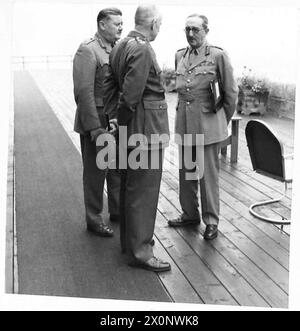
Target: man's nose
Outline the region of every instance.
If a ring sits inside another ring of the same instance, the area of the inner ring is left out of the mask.
[[[188,34],[191,38],[193,35],[193,31],[191,30],[190,29]]]

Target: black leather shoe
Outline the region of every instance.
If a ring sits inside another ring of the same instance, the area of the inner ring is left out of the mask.
[[[204,235],[204,239],[207,240],[211,240],[215,239],[218,235],[218,227],[219,226],[210,224],[206,226],[206,229]]]
[[[200,219],[183,219],[182,217],[178,217],[177,219],[170,220],[168,221],[168,225],[172,227],[178,227],[190,225],[199,225],[200,223]]]
[[[106,224],[102,223],[98,223],[100,224],[87,224],[87,229],[90,233],[91,232],[96,235],[104,237],[112,237],[113,235],[113,230],[109,228]]]
[[[115,214],[111,214],[110,217],[110,221],[114,223],[116,223],[120,222],[120,215]]]
[[[167,262],[165,262],[153,256],[152,258],[145,262],[133,262],[128,264],[132,267],[140,268],[151,271],[158,272],[162,272],[171,270],[171,265]]]

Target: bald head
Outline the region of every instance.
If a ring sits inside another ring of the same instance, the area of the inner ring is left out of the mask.
[[[152,24],[153,21],[157,20],[160,16],[159,12],[156,6],[154,5],[142,5],[137,8],[135,16],[135,25],[138,26],[146,27]]]
[[[159,32],[162,20],[161,14],[155,5],[142,5],[137,8],[135,16],[135,29],[144,35],[149,41],[153,41],[155,39]]]

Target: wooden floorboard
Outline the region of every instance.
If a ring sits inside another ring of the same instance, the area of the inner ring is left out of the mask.
[[[287,270],[282,267],[277,261],[258,247],[256,243],[251,240],[246,236],[236,227],[230,224],[224,217],[219,226],[221,232],[233,242],[238,247],[240,251],[244,252],[255,264],[263,269],[267,275],[269,275],[271,279],[277,278],[276,282],[277,282],[280,287],[281,285],[283,290],[287,290],[288,286],[287,279]],[[176,208],[177,213],[181,212],[178,200],[175,195],[169,187],[166,187],[163,182],[161,186],[161,191],[165,196],[166,200],[171,201],[172,205]],[[172,210],[170,204],[165,208],[170,214]],[[174,212],[168,217],[176,217],[176,212]]]
[[[157,218],[156,234],[164,237],[164,245],[168,253],[183,272],[204,303],[209,304],[236,305],[237,303],[223,285],[220,281],[195,253],[194,251],[180,235],[175,230],[168,227],[165,219],[164,219],[159,212]],[[160,199],[160,205],[166,204],[169,208],[167,199]]]
[[[287,307],[288,303],[289,235],[272,225],[258,220],[248,212],[249,205],[255,201],[276,196],[283,190],[281,183],[257,174],[252,170],[244,135],[245,125],[250,118],[243,117],[240,124],[239,157],[237,164],[230,164],[230,147],[226,158],[221,157],[220,186],[220,205],[221,209],[220,236],[210,243],[203,240],[204,226],[175,229],[168,227],[167,220],[179,216],[180,208],[178,197],[178,180],[177,147],[173,142],[166,151],[155,232],[157,244],[155,249],[161,257],[171,261],[172,271],[158,276],[174,302],[184,302],[231,305]],[[78,138],[73,131],[73,125],[75,109],[70,71],[33,72],[32,74],[40,88],[70,137],[78,149]],[[277,217],[290,215],[291,201],[291,188],[287,197],[280,203],[273,206],[266,214]],[[293,151],[293,138],[280,127],[280,120],[268,119],[282,135],[288,151]],[[176,95],[170,93],[167,97],[169,108],[170,128],[174,127]]]
[[[222,246],[221,254],[226,257],[226,258],[236,270],[237,272],[242,274],[245,279],[260,293],[263,293],[264,299],[272,305],[276,307],[281,307],[282,304],[286,304],[287,296],[271,278],[252,261],[239,248],[240,243],[236,246],[228,239],[227,244]],[[168,191],[168,199],[163,196],[160,200],[165,200],[164,205],[159,207],[164,216],[168,219],[172,219],[178,215],[178,210],[171,204],[169,202],[171,195]],[[216,240],[209,244],[207,244],[218,248],[218,243],[224,241],[227,237],[221,235],[221,239]],[[201,235],[201,239],[203,235],[203,228],[198,229],[197,233]],[[185,238],[188,243],[190,238]],[[177,231],[187,231],[186,229]],[[272,297],[268,294],[272,292]]]
[[[267,223],[259,221],[250,214],[248,210],[248,206],[245,205],[240,202],[239,199],[235,199],[229,194],[221,187],[220,194],[221,200],[228,204],[230,206],[236,206],[235,211],[245,218],[247,220],[256,226],[263,231],[272,238],[274,239],[277,244],[281,245],[288,250],[289,248],[289,239],[286,234],[278,230],[275,226],[271,226]],[[164,161],[165,165],[165,168],[169,169],[169,171],[165,171],[164,180],[168,180],[168,184],[174,187],[178,192],[178,177],[177,173],[178,171],[175,165],[170,163],[166,157]],[[223,170],[221,168],[221,175]]]

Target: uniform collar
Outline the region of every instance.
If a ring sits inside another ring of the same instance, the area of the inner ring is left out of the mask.
[[[202,55],[202,54],[204,55],[206,51],[206,47],[208,44],[206,40],[205,40],[201,46],[197,48],[193,48],[190,46],[188,46],[189,54],[193,52],[193,50],[196,55]]]
[[[138,31],[134,30],[133,29],[130,33],[129,31],[128,37],[131,37],[136,38],[136,37],[141,39],[141,40],[149,42],[149,41],[145,35]]]
[[[98,41],[101,48],[105,49],[105,51],[109,54],[111,52],[113,45],[108,44],[107,42],[105,43],[103,39],[103,36],[102,38],[98,32],[95,35],[95,39],[97,39],[97,41]]]

